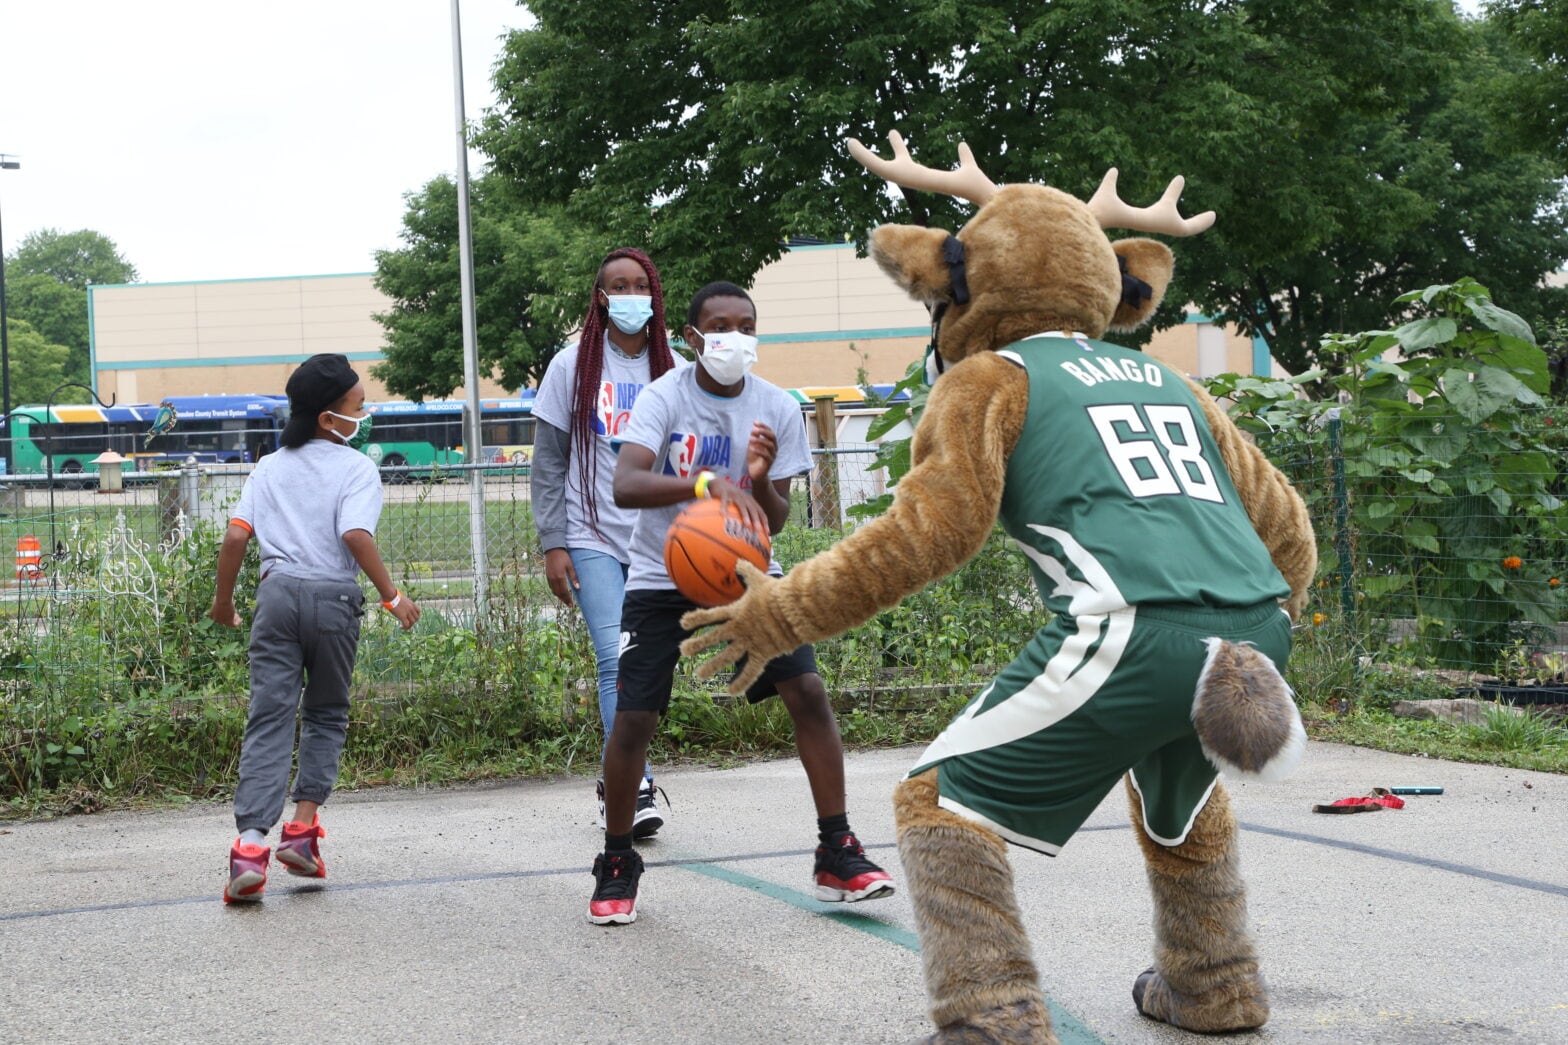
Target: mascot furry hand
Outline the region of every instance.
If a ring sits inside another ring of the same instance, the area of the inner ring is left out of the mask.
[[[1253,1028],[1267,1020],[1268,1000],[1247,926],[1234,820],[1216,769],[1268,778],[1286,772],[1305,744],[1301,723],[1281,673],[1290,647],[1290,622],[1304,607],[1317,560],[1313,535],[1302,499],[1201,388],[1144,355],[1096,340],[1108,329],[1130,329],[1150,318],[1174,268],[1170,249],[1149,239],[1108,240],[1106,227],[1188,236],[1209,227],[1214,215],[1179,216],[1179,177],[1155,206],[1135,210],[1118,199],[1113,168],[1089,203],[1044,185],[992,185],[963,144],[957,171],[937,171],[914,164],[896,132],[890,162],[850,140],[850,151],[871,171],[903,186],[947,192],[980,206],[959,234],[911,226],[881,226],[871,235],[871,254],[896,283],[932,309],[936,380],[913,440],[913,463],[887,513],[777,581],[747,570],[748,593],[730,606],[688,614],[685,627],[717,626],[686,641],[685,654],[724,644],[701,675],[749,658],[732,689],[740,692],[773,656],[852,628],[967,561],[999,521],[1025,553],[1052,619],[932,744],[894,793],[900,852],[918,925],[936,1042],[1055,1042],[1014,894],[1006,842],[1054,855],[1123,776],[1155,903],[1154,963],[1132,986],[1136,1006],[1150,1018],[1204,1033]]]

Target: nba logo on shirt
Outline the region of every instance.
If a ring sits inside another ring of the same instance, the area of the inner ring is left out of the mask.
[[[694,434],[672,432],[669,437],[668,451],[664,466],[664,474],[686,478],[693,474],[699,443],[698,437]]]
[[[598,398],[597,411],[594,422],[597,435],[617,436],[629,419],[631,408],[642,386],[634,382],[626,383],[617,383],[602,380]]]

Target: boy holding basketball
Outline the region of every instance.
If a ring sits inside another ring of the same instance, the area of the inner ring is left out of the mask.
[[[810,458],[799,408],[781,389],[748,373],[756,357],[756,309],[744,289],[721,281],[700,289],[690,305],[684,335],[698,355],[698,365],[675,370],[650,383],[639,396],[624,434],[612,486],[617,506],[640,509],[634,526],[622,621],[618,704],[604,765],[606,808],[605,847],[592,866],[596,882],[588,917],[595,924],[633,923],[642,859],[632,848],[633,817],[648,744],[669,701],[681,642],[692,633],[680,627],[681,616],[697,605],[677,591],[664,565],[665,534],[682,508],[694,499],[714,498],[736,509],[744,523],[764,533],[778,533],[788,517],[791,478],[809,471]],[[819,840],[813,872],[819,900],[856,901],[892,895],[892,878],[867,858],[847,819],[842,745],[811,645],[772,660],[746,697],[755,702],[778,693],[794,722],[797,746],[818,814]]]

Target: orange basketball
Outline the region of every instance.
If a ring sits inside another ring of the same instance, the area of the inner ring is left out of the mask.
[[[724,514],[720,500],[707,499],[693,502],[677,516],[668,530],[664,550],[665,567],[680,593],[699,605],[709,607],[724,605],[740,597],[746,590],[736,574],[737,563],[743,559],[765,571],[770,561],[771,543],[769,537],[744,523],[737,507]]]

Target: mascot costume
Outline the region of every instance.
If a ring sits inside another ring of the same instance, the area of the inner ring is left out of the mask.
[[[1088,204],[1048,186],[992,184],[962,143],[957,171],[917,166],[895,131],[891,162],[850,139],[850,152],[870,171],[902,186],[946,192],[980,207],[957,236],[925,227],[881,226],[871,236],[870,253],[894,281],[933,310],[932,391],[913,437],[912,462],[887,513],[777,580],[741,565],[748,591],[730,606],[688,614],[686,628],[718,625],[687,640],[683,653],[725,644],[699,671],[705,677],[747,658],[731,689],[742,692],[771,657],[850,629],[962,565],[978,551],[998,520],[1021,547],[1051,619],[929,747],[894,793],[898,843],[917,923],[936,1042],[1056,1042],[1013,888],[1006,842],[1055,855],[1122,776],[1154,899],[1154,966],[1135,978],[1132,998],[1144,1016],[1197,1032],[1258,1028],[1268,1018],[1268,997],[1248,928],[1235,821],[1217,772],[1277,780],[1299,759],[1306,737],[1283,675],[1292,621],[1305,605],[1316,565],[1314,535],[1301,497],[1201,388],[1143,354],[1096,340],[1106,331],[1136,328],[1157,308],[1174,269],[1171,251],[1156,240],[1107,238],[1106,227],[1188,236],[1212,225],[1213,213],[1181,218],[1179,177],[1155,206],[1133,209],[1118,198],[1113,168]]]

